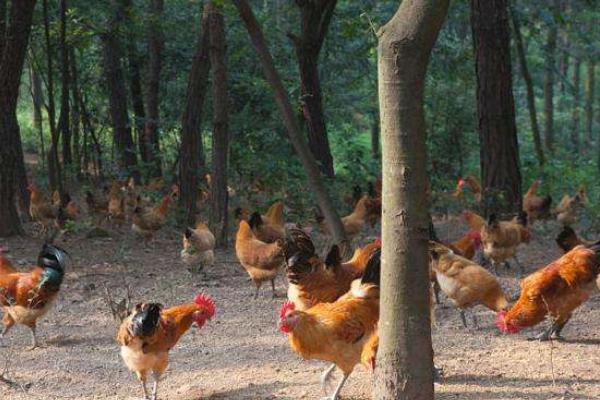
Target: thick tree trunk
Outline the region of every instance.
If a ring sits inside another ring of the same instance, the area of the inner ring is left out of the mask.
[[[593,105],[595,98],[594,99],[595,79],[595,63],[592,61],[587,61],[587,74],[585,86],[585,120],[586,142],[587,147],[592,144],[593,138],[593,113],[594,115]]]
[[[212,163],[211,203],[210,224],[211,230],[215,235],[218,247],[227,247],[228,219],[228,201],[227,181],[229,142],[228,115],[227,76],[225,57],[226,55],[225,42],[224,18],[221,11],[217,9],[211,13],[209,22],[210,60],[213,72],[213,140]]]
[[[338,214],[321,179],[319,168],[301,132],[298,120],[275,66],[262,31],[247,1],[243,0],[233,0],[235,5],[248,32],[252,43],[260,59],[267,80],[275,93],[276,103],[282,115],[288,136],[306,172],[309,184],[332,232],[334,240],[346,248],[346,238],[343,226]]]
[[[79,91],[77,64],[73,47],[71,47],[69,56],[71,79],[71,84],[70,86],[71,90],[72,112],[71,124],[72,140],[72,149],[74,161],[74,167],[78,180],[81,176],[81,155],[80,136],[81,116],[79,104],[77,100]]]
[[[517,50],[518,58],[526,88],[527,94],[527,103],[530,119],[532,135],[537,158],[540,165],[544,165],[545,159],[538,122],[535,101],[535,97],[533,81],[527,65],[527,61],[522,37],[520,29],[520,24],[518,15],[514,8],[509,6],[515,37],[515,42]]]
[[[70,67],[69,58],[69,49],[67,43],[66,21],[67,5],[66,0],[60,0],[59,10],[60,18],[60,38],[59,43],[61,63],[60,61],[61,81],[61,105],[58,126],[61,133],[63,162],[65,166],[72,164],[71,142],[70,121],[70,108],[69,95],[70,77],[69,71]]]
[[[313,155],[320,166],[321,171],[328,177],[334,177],[333,160],[330,148],[322,102],[322,93],[318,68],[318,58],[333,15],[337,0],[325,0],[315,1],[295,0],[300,9],[301,19],[301,32],[299,37],[292,34],[288,35],[293,41],[298,62],[301,82],[301,103],[308,130],[308,145]]]
[[[159,140],[159,110],[160,102],[159,98],[160,88],[160,78],[162,65],[161,60],[161,56],[164,43],[161,20],[163,13],[164,4],[163,0],[150,0],[150,20],[148,32],[148,48],[149,53],[147,94],[146,98],[147,108],[147,117],[145,127],[145,140],[148,147],[146,154],[150,165],[150,175],[154,177],[161,176],[162,173]]]
[[[484,192],[484,209],[486,214],[502,212],[513,213],[520,211],[522,202],[521,189],[521,176],[519,162],[519,152],[515,120],[515,113],[512,83],[509,28],[507,10],[507,0],[471,0],[471,21],[476,61],[477,89],[477,105],[482,181]]]
[[[432,49],[447,13],[449,1],[417,0],[403,0],[393,19],[379,30],[378,59],[379,98],[382,138],[382,162],[386,167],[383,171],[382,262],[379,331],[380,338],[375,375],[374,398],[382,400],[433,400],[433,354],[431,338],[430,301],[427,255],[429,224],[426,190],[427,185],[426,158],[426,131],[423,102],[426,71]]]
[[[182,119],[181,145],[180,152],[180,171],[181,203],[185,210],[187,223],[193,225],[195,217],[197,194],[201,169],[205,165],[201,134],[202,120],[202,110],[208,86],[208,77],[210,69],[209,50],[209,15],[213,8],[212,1],[207,1],[204,6],[201,24],[201,30],[199,34],[188,82],[186,103]]]
[[[24,62],[28,44],[32,21],[33,11],[35,7],[36,0],[11,1],[9,17],[0,63],[0,143],[3,143],[0,147],[0,238],[22,233],[20,220],[15,205],[15,193],[19,191],[22,184],[24,169],[23,156],[21,145],[20,132],[16,114],[17,103]]]
[[[553,152],[554,148],[554,93],[555,71],[556,64],[555,59],[557,40],[557,22],[553,21],[548,29],[545,52],[544,91],[544,136],[546,148],[549,152]],[[554,0],[554,4],[559,2],[559,0]],[[555,10],[559,7],[555,4]]]
[[[571,116],[571,126],[570,137],[573,154],[576,157],[580,149],[580,135],[579,131],[580,127],[580,113],[579,109],[580,105],[580,86],[581,59],[576,56],[573,68],[573,100]]]

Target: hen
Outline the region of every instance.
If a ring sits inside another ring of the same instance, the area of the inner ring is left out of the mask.
[[[272,243],[266,243],[258,239],[252,231],[248,223],[244,220],[240,221],[235,244],[236,254],[241,264],[247,272],[256,287],[255,297],[257,299],[262,282],[271,281],[273,293],[273,297],[276,297],[275,286],[275,279],[284,261],[283,256],[283,240],[278,240]]]
[[[44,195],[36,185],[32,183],[27,187],[30,192],[30,203],[29,212],[32,220],[38,222],[42,227],[42,232],[43,234],[47,233],[49,228],[55,221],[57,214],[57,209],[51,202],[44,198]]]
[[[537,195],[537,191],[540,184],[540,180],[534,180],[523,198],[523,210],[527,215],[529,223],[532,223],[537,220],[542,219],[546,219],[550,217],[551,211],[552,197],[549,195],[541,197]]]
[[[525,213],[520,213],[518,217],[510,221],[499,221],[495,214],[490,215],[488,220],[481,230],[481,237],[483,252],[486,258],[490,260],[495,270],[498,263],[503,263],[509,268],[508,258],[514,258],[522,273],[525,271],[520,264],[516,256],[516,251],[518,246],[523,243],[529,243],[531,235],[527,227],[527,217]]]
[[[376,200],[371,198],[368,194],[365,194],[356,204],[352,213],[342,218],[342,222],[347,238],[351,239],[361,232],[361,231],[366,224],[371,221],[373,215],[379,215],[380,205],[381,203]],[[319,224],[321,231],[330,236],[330,230],[323,216],[318,215],[316,219]]]
[[[486,223],[485,219],[479,215],[471,211],[467,210],[465,210],[462,215],[463,215],[464,220],[466,221],[469,226],[470,230],[476,231],[480,231],[481,229]]]
[[[135,373],[142,385],[144,399],[149,399],[146,383],[150,373],[154,381],[151,399],[156,400],[158,385],[161,376],[168,367],[169,359],[169,351],[173,348],[194,322],[200,328],[215,315],[215,304],[209,296],[200,294],[195,297],[193,302],[163,309],[162,305],[155,303],[144,303],[136,305],[127,318],[122,322],[117,335],[117,340],[121,347],[121,356],[126,366]]]
[[[522,280],[520,296],[517,302],[507,311],[500,311],[497,315],[497,326],[504,333],[516,333],[524,328],[534,326],[545,320],[548,314],[551,320],[551,326],[532,339],[547,340],[551,338],[559,338],[562,330],[571,317],[574,310],[586,301],[593,292],[597,291],[596,280],[600,271],[600,241],[590,246],[578,246],[547,266],[539,270]]]
[[[556,239],[558,246],[562,249],[564,253],[568,252],[578,245],[582,245],[589,246],[595,242],[584,239],[577,235],[575,231],[571,227],[565,226],[559,234]]]
[[[567,194],[562,198],[560,203],[557,206],[554,211],[556,215],[557,221],[564,226],[568,226],[572,225],[576,222],[577,218],[577,212],[581,205],[587,202],[587,196],[586,191],[584,186],[582,185],[574,196],[570,196]]]
[[[191,272],[196,273],[202,271],[206,267],[211,267],[214,263],[214,257],[215,237],[209,229],[204,223],[198,223],[195,229],[187,228],[183,237],[183,249],[181,252],[182,261],[187,265]]]
[[[0,275],[0,303],[4,311],[3,323],[5,328],[0,336],[5,336],[15,323],[21,324],[30,328],[32,336],[32,349],[37,347],[36,327],[37,321],[49,311],[59,291],[63,281],[67,255],[63,250],[53,245],[45,244],[38,256],[37,266],[27,273],[21,273],[5,268],[5,273]]]
[[[5,255],[5,251],[1,246],[0,249],[0,275],[5,274],[17,272],[13,266],[11,262]]]
[[[165,222],[169,205],[175,193],[174,191],[169,194],[165,195],[157,206],[148,209],[137,206],[134,210],[132,217],[132,230],[141,236],[147,241],[151,240],[154,236],[155,232],[161,229]]]

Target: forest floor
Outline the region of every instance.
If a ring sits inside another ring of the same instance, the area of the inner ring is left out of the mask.
[[[191,276],[179,261],[180,235],[172,230],[162,231],[153,248],[146,248],[123,227],[123,233],[115,233],[108,238],[96,239],[73,237],[58,242],[73,256],[58,300],[51,311],[37,326],[43,348],[28,351],[30,336],[26,328],[16,327],[0,344],[0,373],[18,384],[12,387],[0,381],[0,399],[118,399],[139,398],[141,393],[138,382],[122,363],[115,337],[117,327],[103,298],[105,285],[116,297],[123,295],[126,285],[131,285],[134,302],[149,300],[171,305],[191,300],[198,291],[209,293],[217,303],[217,316],[200,330],[192,328],[170,353],[170,366],[159,387],[159,398],[175,400],[218,399],[312,399],[322,397],[318,378],[326,364],[316,361],[304,361],[289,349],[286,337],[275,328],[282,298],[272,300],[269,285],[263,288],[257,301],[252,298],[253,290],[233,251],[217,252],[217,264],[204,275]],[[600,399],[600,297],[594,297],[578,310],[564,332],[565,341],[546,343],[526,340],[526,336],[542,327],[511,336],[499,334],[494,324],[494,314],[481,307],[474,308],[479,320],[479,329],[463,328],[458,313],[446,299],[435,310],[436,324],[433,329],[435,363],[444,369],[445,378],[436,388],[436,399],[500,400],[505,399]],[[519,251],[521,263],[530,271],[549,262],[560,254],[553,238],[560,228],[552,223],[537,225],[533,242]],[[3,240],[0,244],[10,250],[9,255],[23,268],[34,263],[42,240],[25,237]],[[342,399],[370,399],[371,377],[362,367],[357,367],[342,392]],[[467,228],[459,222],[437,223],[438,234],[442,240],[457,238]],[[511,296],[518,286],[515,268],[501,271],[502,285]],[[278,278],[278,291],[285,294],[284,278]]]

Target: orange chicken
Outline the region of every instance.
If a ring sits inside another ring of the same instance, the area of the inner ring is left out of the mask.
[[[49,244],[45,244],[38,256],[37,266],[27,273],[12,272],[5,267],[5,273],[0,275],[0,305],[3,309],[4,313],[3,323],[5,328],[0,336],[5,336],[15,323],[24,325],[30,328],[32,336],[32,349],[37,347],[36,327],[37,321],[49,311],[60,289],[64,276],[67,255],[62,249]]]
[[[57,215],[57,209],[53,206],[51,202],[45,199],[43,194],[35,184],[31,184],[27,187],[30,192],[30,203],[29,212],[32,220],[41,224],[42,228],[42,233],[47,233],[50,226],[54,221]]]
[[[476,231],[480,231],[481,229],[486,223],[485,219],[479,215],[471,211],[467,210],[466,210],[464,211],[463,212],[463,217],[469,226],[470,229]]]
[[[519,300],[507,311],[498,312],[496,322],[499,329],[506,333],[516,333],[522,329],[534,326],[542,322],[550,315],[551,327],[531,339],[547,340],[554,338],[559,338],[562,330],[571,317],[574,310],[586,301],[597,289],[596,281],[600,270],[600,241],[590,246],[578,246],[547,266],[538,270],[521,281],[521,288]]]
[[[162,305],[155,303],[144,303],[136,305],[129,315],[122,323],[118,331],[117,340],[121,347],[121,356],[128,369],[135,373],[142,385],[144,399],[149,399],[146,385],[148,378],[148,374],[152,376],[154,383],[152,393],[152,399],[157,400],[158,382],[168,366],[169,360],[169,352],[189,329],[194,322],[200,328],[215,315],[215,304],[209,296],[200,294],[195,297],[193,302],[163,309]]]
[[[349,240],[361,232],[366,223],[370,222],[370,215],[377,214],[378,207],[377,202],[366,193],[356,204],[352,213],[342,218],[342,222],[346,234]],[[319,224],[321,231],[325,234],[330,235],[330,230],[323,216],[317,216],[317,221]]]
[[[169,205],[172,200],[174,192],[164,196],[161,201],[156,207],[148,209],[137,206],[134,210],[132,217],[132,230],[144,238],[146,241],[151,240],[154,236],[155,232],[161,229],[165,222]]]
[[[495,270],[498,263],[503,263],[509,268],[507,260],[512,257],[520,268],[521,272],[525,272],[520,264],[516,256],[516,251],[518,246],[523,243],[529,243],[531,235],[527,227],[527,215],[522,212],[514,219],[510,221],[499,221],[495,214],[490,215],[488,220],[481,230],[481,238],[484,256],[491,261]]]
[[[13,266],[11,262],[5,255],[5,251],[1,246],[0,248],[0,275],[5,274],[7,274],[17,272]]]
[[[481,246],[481,236],[480,231],[475,230],[471,230],[457,241],[451,243],[450,248],[458,251],[458,254],[470,260],[472,260],[475,255],[477,251]]]
[[[480,304],[493,311],[505,310],[508,306],[508,301],[496,277],[481,266],[465,258],[455,254],[448,248],[440,243],[430,242],[429,247],[429,254],[431,266],[435,273],[441,289],[444,293],[460,311],[461,318],[463,325],[467,328],[465,309]],[[475,315],[473,315],[475,327],[477,322]]]
[[[541,197],[537,195],[537,192],[540,182],[539,180],[534,180],[523,198],[523,211],[527,214],[528,222],[532,223],[537,220],[542,219],[546,219],[550,217],[551,206],[552,202],[552,197],[549,195]]]
[[[186,264],[192,273],[196,273],[202,271],[206,267],[210,267],[214,265],[214,257],[215,237],[209,229],[204,223],[198,223],[195,229],[187,228],[183,236],[183,249],[181,252],[182,261]]]
[[[276,297],[275,286],[275,279],[284,261],[283,256],[283,240],[278,240],[272,243],[265,243],[257,238],[246,221],[240,221],[235,244],[236,254],[240,263],[246,271],[252,281],[256,285],[255,300],[258,296],[262,282],[270,281],[273,293],[273,297]]]
[[[582,185],[574,196],[570,196],[567,194],[562,198],[560,203],[557,206],[554,211],[556,215],[557,221],[564,226],[568,226],[572,225],[576,222],[577,218],[577,212],[580,207],[587,202],[587,196],[586,191],[584,186]]]
[[[336,400],[344,384],[356,365],[361,363],[361,358],[365,345],[377,328],[379,316],[379,301],[380,253],[376,251],[370,261],[361,280],[353,284],[352,291],[332,303],[320,303],[304,311],[297,310],[293,302],[288,301],[281,307],[279,325],[280,330],[288,335],[290,345],[293,351],[297,353],[305,359],[317,359],[333,363],[321,376],[321,383],[324,389],[330,378],[332,372],[336,367],[344,374],[332,395],[327,399]]]

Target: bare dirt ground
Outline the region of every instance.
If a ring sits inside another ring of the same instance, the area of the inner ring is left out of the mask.
[[[26,328],[16,327],[0,344],[0,372],[19,385],[11,387],[0,381],[0,399],[116,399],[139,398],[141,391],[136,379],[122,364],[115,339],[116,325],[103,299],[104,284],[112,291],[120,291],[128,284],[132,287],[135,301],[157,301],[170,305],[191,300],[198,291],[209,293],[217,303],[217,316],[201,330],[192,328],[171,353],[171,364],[160,385],[159,398],[176,400],[217,399],[297,399],[322,397],[318,378],[325,364],[317,361],[304,361],[291,351],[285,336],[276,329],[277,312],[283,299],[271,299],[270,288],[263,288],[259,300],[252,300],[252,288],[232,251],[217,253],[217,265],[204,276],[191,276],[179,261],[180,239],[178,232],[165,230],[152,249],[146,249],[128,232],[101,239],[69,238],[58,243],[70,252],[72,259],[59,299],[52,310],[41,322],[38,329],[43,348],[27,351],[30,338]],[[514,399],[600,399],[600,332],[600,298],[596,297],[580,308],[564,332],[565,342],[540,343],[527,341],[525,337],[542,327],[512,336],[500,335],[494,325],[494,315],[481,307],[474,308],[479,320],[479,330],[463,328],[457,311],[446,301],[435,309],[436,325],[433,332],[436,365],[444,368],[445,380],[436,386],[437,399],[466,399],[489,400]],[[534,242],[520,250],[520,260],[529,271],[544,265],[560,254],[552,239],[559,229],[554,223],[537,227]],[[9,255],[24,268],[34,262],[42,240],[26,237],[0,241],[0,245],[10,248]],[[371,377],[361,367],[357,367],[341,394],[344,399],[370,399]],[[438,224],[438,234],[443,239],[453,239],[466,230],[459,222]],[[515,292],[518,283],[513,270],[501,271],[502,284],[510,294]],[[284,293],[285,285],[283,277],[277,281],[279,293]]]

